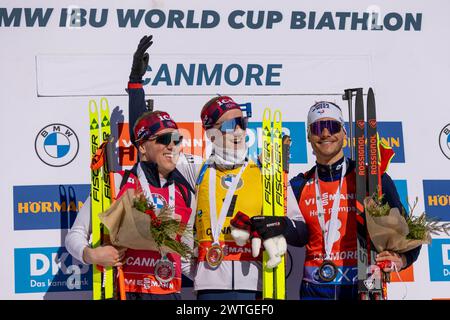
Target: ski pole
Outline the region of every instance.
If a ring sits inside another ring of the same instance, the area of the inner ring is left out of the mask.
[[[110,188],[111,200],[112,202],[116,200],[115,184],[114,171],[114,138],[111,134],[108,138],[108,141],[106,145],[106,161],[109,174],[110,182]],[[118,276],[118,280],[119,296],[120,300],[126,300],[125,287],[124,275],[123,270],[121,266],[117,267]]]
[[[342,97],[343,100],[347,100],[348,102],[349,118],[349,137],[350,159],[355,160],[354,140],[353,125],[353,109],[352,104],[353,92],[355,92],[359,89],[351,88],[350,89],[346,89],[344,90],[344,94]]]
[[[106,145],[106,160],[108,171],[110,182],[110,190],[111,202],[114,202],[116,198],[115,186],[114,169],[114,136],[110,135],[109,134],[107,141],[108,141]]]
[[[289,167],[290,153],[290,149],[291,139],[289,135],[283,135],[282,142],[282,153],[284,177],[283,185],[284,189],[284,202],[285,208],[284,212],[286,216],[287,213],[287,189],[288,181]]]

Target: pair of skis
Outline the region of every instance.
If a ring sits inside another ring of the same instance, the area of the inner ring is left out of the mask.
[[[270,109],[266,108],[263,113],[262,132],[262,150],[261,155],[263,186],[263,216],[285,216],[286,212],[286,193],[290,138],[282,135],[282,119],[280,110],[274,110],[272,119],[272,113]],[[269,259],[268,255],[264,250],[263,255],[263,299],[272,299],[283,300],[286,298],[285,275],[285,256],[281,256],[281,262],[277,267],[270,269],[266,267],[267,262]]]
[[[110,122],[110,112],[108,102],[106,98],[100,98],[100,107],[99,109],[95,100],[89,100],[90,133],[91,165],[91,206],[92,240],[92,247],[96,248],[108,241],[108,231],[100,221],[99,214],[107,210],[114,200],[115,196],[114,174],[112,168],[113,145],[112,140]],[[104,267],[93,264],[93,300],[111,299],[115,297],[114,272],[113,267]],[[125,294],[123,290],[123,271],[118,267],[120,298],[124,299]]]
[[[365,216],[364,199],[368,196],[381,198],[382,193],[381,186],[381,176],[379,168],[376,110],[374,92],[370,87],[367,96],[366,110],[367,120],[366,122],[362,87],[357,89],[349,89],[345,91],[344,99],[349,100],[349,110],[350,146],[352,156],[356,162],[356,194],[357,226],[357,245],[358,267],[358,296],[360,300],[378,300],[387,299],[387,287],[388,275],[382,272],[376,264],[375,260],[377,253],[375,249],[371,244],[367,229]],[[353,137],[352,110],[351,99],[354,91],[356,92],[355,109],[355,130],[354,134],[355,140],[353,149]]]

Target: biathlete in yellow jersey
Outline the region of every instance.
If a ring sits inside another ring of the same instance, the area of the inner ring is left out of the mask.
[[[262,215],[262,182],[261,171],[257,164],[247,158],[246,133],[248,118],[244,116],[240,106],[229,96],[219,96],[213,98],[206,103],[201,112],[201,119],[208,138],[212,143],[212,154],[205,162],[200,171],[197,181],[197,205],[195,226],[198,243],[198,258],[195,270],[194,286],[199,300],[253,300],[258,297],[262,288],[262,259],[259,252],[252,252],[252,245],[247,241],[237,244],[232,235],[231,221],[235,220],[237,213],[243,213],[250,220],[249,224],[255,224],[252,217],[259,216],[258,225],[259,229],[270,230],[269,237],[282,235],[286,224],[285,219],[279,218],[280,222],[273,226],[267,226],[267,222]]]

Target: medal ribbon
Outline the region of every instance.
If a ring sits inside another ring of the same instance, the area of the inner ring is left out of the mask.
[[[137,167],[137,172],[139,181],[141,185],[144,195],[148,202],[154,204],[156,209],[156,205],[153,201],[153,199],[149,184],[148,183],[147,179],[143,170],[142,167],[141,162]],[[169,207],[175,207],[175,184],[174,182],[168,186],[169,192],[169,199],[168,203]]]
[[[347,167],[346,160],[345,158],[342,165],[342,169],[340,183],[333,202],[332,211],[327,231],[325,225],[325,211],[323,207],[322,196],[320,189],[317,165],[315,172],[315,183],[316,203],[318,215],[318,219],[320,224],[324,241],[325,256],[324,260],[331,260],[331,254],[335,236],[338,230],[338,215],[340,203],[341,190],[343,182]]]
[[[173,278],[174,270],[174,266],[172,262],[168,259],[167,254],[161,247],[160,250],[161,258],[158,262],[155,267],[155,276],[158,281],[165,282],[170,282]],[[142,168],[142,164],[140,162],[137,168],[137,172],[139,181],[143,192],[145,197],[148,202],[153,204],[156,209],[156,205],[153,201],[151,190],[144,172]],[[175,182],[171,182],[173,183],[168,186],[169,196],[168,204],[170,208],[171,207],[175,208]],[[165,263],[168,269],[169,268],[172,275],[167,279],[163,279],[156,273]]]
[[[213,244],[219,244],[219,239],[221,230],[225,221],[226,216],[232,200],[232,198],[236,190],[242,174],[248,164],[247,160],[242,166],[238,174],[234,178],[228,190],[224,201],[220,210],[219,219],[217,219],[216,194],[216,169],[212,166],[210,167],[209,178],[209,193],[210,213],[211,231],[213,238]]]

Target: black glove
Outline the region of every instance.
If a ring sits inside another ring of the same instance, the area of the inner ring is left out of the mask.
[[[152,39],[152,35],[148,36],[145,36],[141,39],[136,51],[133,56],[133,62],[129,78],[131,83],[138,83],[142,81],[142,78],[145,73],[146,72],[149,60],[149,54],[145,51],[153,44]]]
[[[263,240],[265,240],[279,235],[283,235],[287,225],[285,217],[265,216],[255,216],[251,218],[252,230],[256,231]]]

